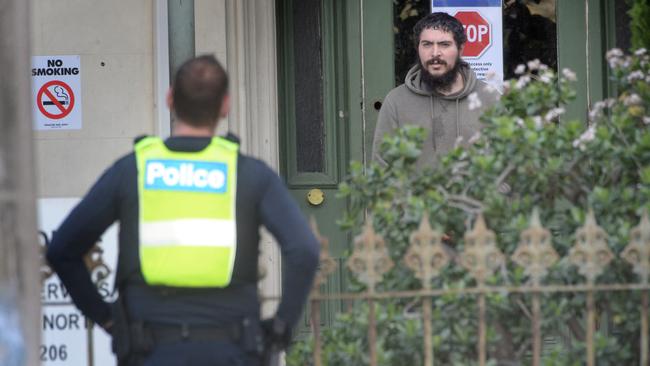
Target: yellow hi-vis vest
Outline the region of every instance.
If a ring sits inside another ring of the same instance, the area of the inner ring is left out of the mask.
[[[147,284],[177,287],[225,287],[230,283],[236,254],[236,229],[235,212],[238,145],[220,137],[214,137],[206,148],[198,152],[181,152],[169,150],[161,139],[156,137],[146,137],[135,145],[138,174],[139,217],[139,248],[141,271]]]

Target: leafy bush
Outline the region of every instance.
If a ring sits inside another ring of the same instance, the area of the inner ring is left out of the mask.
[[[650,34],[647,29],[650,29],[650,0],[630,0],[631,6],[629,12],[631,22],[630,23],[632,47],[637,49],[642,48],[650,48]]]
[[[421,347],[422,324],[417,315],[409,315],[394,303],[375,305],[377,332],[377,358],[379,363],[383,365],[422,365],[423,359],[420,351]],[[323,332],[323,365],[360,365],[369,364],[369,358],[367,338],[368,320],[368,303],[358,304],[354,312],[339,314],[335,323]],[[299,343],[293,347],[287,358],[287,365],[307,365],[311,364],[313,338]]]
[[[463,235],[479,212],[484,213],[489,227],[496,231],[500,250],[509,257],[519,243],[519,233],[527,227],[533,207],[539,208],[543,224],[552,230],[554,247],[563,259],[553,266],[545,279],[546,283],[573,284],[586,282],[565,257],[575,241],[575,230],[584,223],[587,209],[592,208],[599,223],[609,235],[609,248],[618,255],[629,242],[630,229],[637,225],[641,211],[650,207],[650,59],[643,49],[627,57],[619,50],[611,50],[607,56],[618,90],[618,97],[596,103],[587,122],[563,119],[564,107],[575,95],[570,85],[576,75],[565,69],[559,76],[536,60],[517,68],[518,78],[504,83],[504,93],[497,104],[483,116],[484,129],[472,138],[470,147],[453,149],[435,169],[418,170],[415,165],[426,133],[421,128],[407,127],[384,139],[381,148],[387,167],[374,163],[365,168],[358,162],[352,162],[348,180],[340,185],[340,195],[349,199],[350,208],[340,223],[343,227],[358,232],[368,212],[377,231],[384,237],[393,260],[397,262],[403,257],[409,244],[409,235],[418,225],[424,213],[428,213],[432,225],[449,236],[446,244],[453,257],[464,249]],[[639,293],[597,293],[596,299],[601,327],[596,344],[599,365],[639,364]],[[477,315],[475,296],[448,296],[433,298],[434,353],[437,365],[469,365],[476,361]],[[491,362],[505,365],[526,363],[530,356],[530,299],[527,295],[498,293],[488,295],[488,351]],[[542,333],[559,341],[544,349],[544,364],[581,364],[584,357],[584,335],[585,297],[583,293],[551,293],[542,296]],[[324,330],[323,355],[327,365],[367,365],[366,327],[367,307],[357,306],[349,313],[340,315],[329,329]],[[396,347],[410,346],[408,355],[392,360],[390,354],[400,348],[391,348],[385,327],[403,320],[404,307],[412,308],[411,299],[385,301],[390,311],[378,311],[385,319],[379,327],[382,365],[421,364],[414,359],[421,356],[422,333],[414,336],[397,326]],[[398,265],[387,274],[377,291],[419,289],[422,285],[404,265]],[[434,288],[474,286],[474,279],[456,264],[446,268],[433,284]],[[630,283],[638,281],[629,266],[618,256],[598,280],[604,283]],[[528,278],[510,261],[489,280],[490,285],[523,285]],[[292,365],[309,365],[310,344],[296,346],[288,359]],[[358,291],[363,290],[363,284],[356,283],[351,286]]]

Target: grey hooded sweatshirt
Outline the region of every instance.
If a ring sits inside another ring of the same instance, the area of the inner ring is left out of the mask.
[[[393,133],[395,129],[410,125],[420,126],[426,129],[428,135],[424,142],[422,154],[416,163],[420,167],[434,167],[438,162],[439,158],[451,150],[462,135],[461,145],[467,145],[470,138],[480,130],[479,118],[483,112],[498,100],[499,94],[496,90],[490,90],[486,83],[477,79],[475,74],[468,65],[464,64],[459,68],[464,81],[464,87],[460,92],[448,95],[443,95],[431,90],[421,80],[418,64],[410,69],[405,79],[405,83],[391,90],[385,98],[379,113],[373,143],[373,160],[385,163],[379,154],[379,146],[385,134]],[[481,103],[480,107],[470,110],[468,96],[475,91]]]

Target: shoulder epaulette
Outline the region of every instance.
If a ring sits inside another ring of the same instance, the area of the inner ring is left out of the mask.
[[[140,135],[136,137],[135,137],[133,141],[134,145],[136,144],[145,138],[149,137],[149,135]]]
[[[235,143],[238,144],[240,144],[241,140],[238,136],[230,132],[229,131],[225,137],[224,137],[225,139]]]

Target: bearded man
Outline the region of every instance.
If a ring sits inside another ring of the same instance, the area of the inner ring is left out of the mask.
[[[423,126],[429,133],[424,143],[422,153],[417,163],[419,167],[435,167],[440,157],[444,155],[457,144],[466,144],[480,129],[479,118],[485,109],[495,102],[498,97],[496,90],[479,80],[466,62],[460,58],[466,41],[466,37],[462,23],[447,13],[438,12],[429,14],[418,22],[413,29],[416,40],[415,46],[418,53],[418,62],[408,72],[404,83],[390,91],[384,100],[379,113],[373,144],[373,159],[384,164],[379,149],[383,137],[406,125]]]

